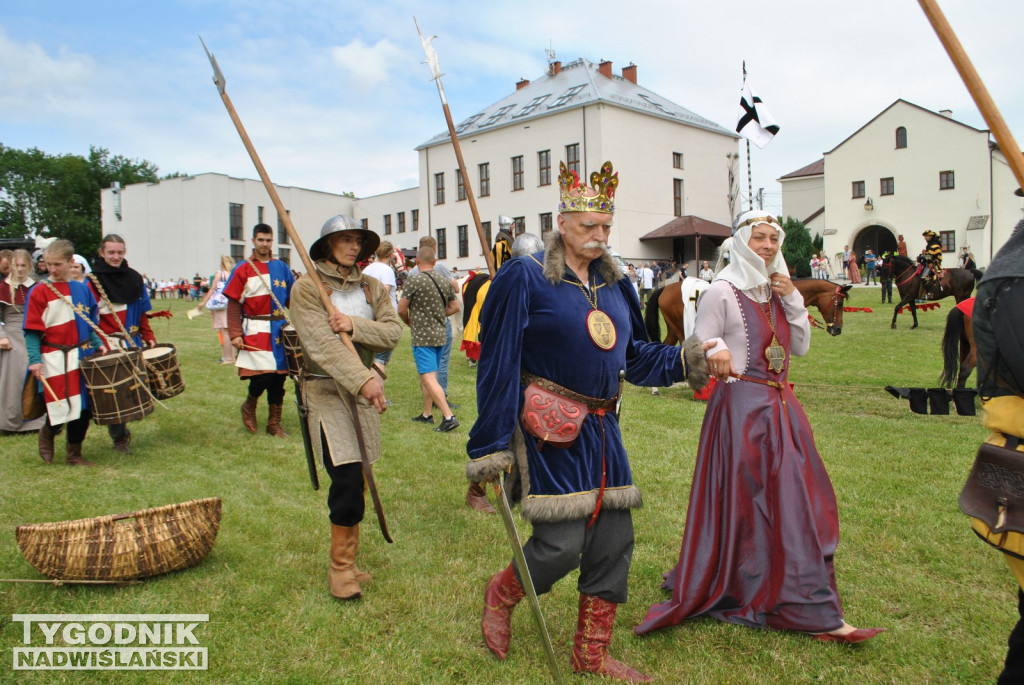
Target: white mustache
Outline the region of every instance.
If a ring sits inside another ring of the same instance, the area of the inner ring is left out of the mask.
[[[604,242],[598,241],[591,241],[584,244],[583,247],[585,249],[603,249],[607,246]]]

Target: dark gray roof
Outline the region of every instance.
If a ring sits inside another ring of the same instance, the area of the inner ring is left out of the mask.
[[[566,111],[601,102],[737,138],[737,134],[638,85],[619,75],[608,78],[599,72],[599,65],[581,58],[562,66],[559,73],[553,75],[549,72],[456,125],[456,132],[459,138],[533,120],[559,112]],[[449,135],[446,131],[417,146],[417,150],[449,141]]]

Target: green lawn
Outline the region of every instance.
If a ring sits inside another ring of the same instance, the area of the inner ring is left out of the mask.
[[[185,302],[173,301],[174,319],[156,321],[157,336],[177,346],[187,391],[133,427],[133,456],[113,453],[104,427],[92,426],[83,451],[98,467],[67,469],[61,441],[53,466],[37,457],[35,436],[0,436],[4,480],[0,505],[0,578],[40,578],[21,556],[14,538],[15,525],[116,513],[208,496],[223,498],[222,529],[211,555],[196,568],[124,587],[0,584],[0,682],[144,682],[543,683],[549,680],[544,655],[526,605],[514,613],[512,651],[501,663],[485,649],[478,630],[483,585],[510,557],[500,518],[476,513],[464,506],[464,442],[475,416],[475,374],[460,353],[454,352],[449,389],[463,427],[445,435],[410,421],[421,405],[407,332],[390,365],[387,392],[395,404],[383,417],[384,455],[375,473],[395,544],[384,543],[370,509],[363,529],[360,565],[376,575],[359,602],[340,603],[328,596],[325,579],[329,541],[324,492],[309,488],[290,382],[283,425],[293,436],[284,441],[264,435],[266,403],[259,405],[261,433],[252,437],[242,429],[238,411],[245,390],[232,367],[218,365],[219,347],[208,317],[187,321]],[[813,425],[839,499],[843,534],[835,564],[847,618],[857,626],[888,626],[889,632],[858,648],[821,644],[799,634],[762,632],[701,619],[638,639],[631,630],[651,604],[664,599],[660,575],[677,561],[703,408],[680,386],[652,397],[646,388],[628,387],[623,405],[624,434],[646,506],[635,514],[637,541],[630,582],[631,599],[619,612],[612,653],[662,682],[725,683],[982,683],[994,681],[1005,653],[1005,640],[1015,620],[1015,583],[1005,563],[971,533],[955,502],[984,431],[978,417],[916,415],[882,389],[884,385],[933,386],[941,368],[939,341],[952,300],[942,300],[942,309],[919,314],[920,329],[911,331],[909,314],[901,315],[899,330],[889,330],[892,307],[877,308],[879,288],[856,286],[852,306],[876,308],[873,313],[848,313],[840,338],[814,330],[811,353],[793,364],[791,377]],[[21,626],[9,622],[13,613],[208,613],[211,621],[196,633],[209,652],[209,672],[163,674],[159,672],[35,673],[11,670],[11,649],[21,644]],[[575,581],[570,576],[541,600],[564,675],[569,677],[569,656],[576,615]],[[524,540],[530,528],[519,521]]]

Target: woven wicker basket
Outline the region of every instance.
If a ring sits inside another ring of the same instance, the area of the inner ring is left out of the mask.
[[[206,498],[118,515],[111,515],[85,519],[18,526],[15,534],[22,554],[31,565],[46,576],[62,580],[99,580],[108,581],[141,579],[194,566],[206,557],[214,545],[221,517],[221,498]]]

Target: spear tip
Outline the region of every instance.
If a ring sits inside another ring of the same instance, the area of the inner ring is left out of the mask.
[[[213,80],[219,92],[223,95],[225,92],[225,87],[226,81],[222,72],[221,71],[214,55],[210,52],[202,38],[201,35],[197,34],[210,62],[214,72]]]

